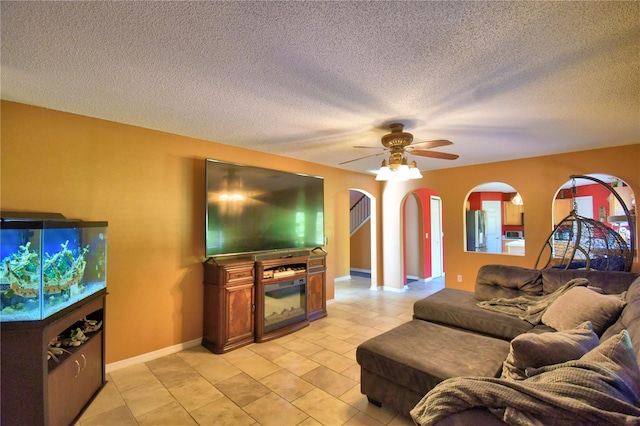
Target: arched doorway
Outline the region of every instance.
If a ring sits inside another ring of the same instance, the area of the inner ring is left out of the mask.
[[[353,187],[350,192],[350,271],[359,271],[369,275],[371,279],[370,289],[374,290],[378,290],[377,240],[378,240],[377,234],[376,199],[370,193]]]

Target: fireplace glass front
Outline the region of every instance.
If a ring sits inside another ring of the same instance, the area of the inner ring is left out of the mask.
[[[285,326],[299,322],[306,319],[306,278],[299,278],[293,280],[266,285],[264,288],[265,292],[264,297],[264,332],[267,333]]]

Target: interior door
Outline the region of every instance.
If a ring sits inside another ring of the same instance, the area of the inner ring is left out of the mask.
[[[502,201],[482,201],[482,208],[486,213],[487,253],[502,253]]]
[[[443,247],[442,242],[443,238],[442,227],[442,213],[441,198],[432,196],[430,198],[431,228],[431,238],[432,268],[432,272],[431,276],[434,278],[439,277],[443,275]]]

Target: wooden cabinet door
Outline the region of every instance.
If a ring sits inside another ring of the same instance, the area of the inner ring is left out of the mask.
[[[522,205],[515,205],[509,201],[505,201],[507,202],[503,202],[503,210],[504,216],[503,221],[505,225],[522,225],[522,214],[524,210]]]
[[[323,303],[324,273],[317,273],[315,274],[310,274],[308,277],[307,289],[308,291],[307,295],[308,299],[308,308],[310,314],[318,310],[323,309]]]
[[[71,356],[65,360],[49,374],[47,394],[48,402],[48,425],[69,425],[102,384],[102,332],[99,332],[83,345]]]
[[[227,343],[232,343],[236,341],[248,339],[252,341],[254,334],[254,315],[253,311],[254,303],[254,283],[248,283],[226,288],[227,309],[228,313],[227,330]]]

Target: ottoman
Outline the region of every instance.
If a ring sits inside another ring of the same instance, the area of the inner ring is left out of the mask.
[[[356,359],[361,368],[361,392],[367,396],[369,401],[378,406],[387,405],[406,415],[428,391],[440,382],[450,377],[474,376],[497,377],[502,369],[502,364],[509,352],[510,345],[508,341],[451,328],[441,325],[420,320],[412,320],[362,343],[356,350]]]

